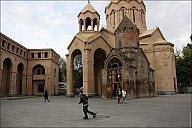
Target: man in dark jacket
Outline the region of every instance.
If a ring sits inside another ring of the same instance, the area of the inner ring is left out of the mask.
[[[80,97],[80,101],[79,104],[81,104],[82,102],[83,106],[83,111],[85,116],[84,119],[88,119],[88,117],[87,113],[91,114],[92,115],[93,115],[94,120],[95,118],[97,113],[92,112],[88,110],[88,98],[84,93],[83,95],[83,91],[80,91],[79,93]]]
[[[44,95],[44,100],[46,103],[46,100],[49,102],[47,89],[46,88]]]

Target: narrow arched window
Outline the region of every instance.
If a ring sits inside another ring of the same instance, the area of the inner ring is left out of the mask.
[[[141,9],[141,21],[143,25],[143,9]]]
[[[135,12],[136,8],[134,7],[132,7],[132,12],[133,10],[132,14],[133,12],[133,21],[135,24]]]
[[[115,27],[115,10],[113,13],[113,24]]]

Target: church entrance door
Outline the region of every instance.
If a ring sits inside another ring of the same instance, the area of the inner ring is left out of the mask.
[[[108,75],[107,73],[108,77],[107,76],[108,80],[108,84],[110,84],[112,89],[111,92],[112,90],[112,97],[116,97],[117,95],[117,91],[119,87],[122,91],[122,83],[121,85],[122,81],[122,65],[120,61],[118,61],[120,60],[116,58],[112,58],[108,64]]]

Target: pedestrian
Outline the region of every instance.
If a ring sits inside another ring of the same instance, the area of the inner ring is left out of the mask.
[[[47,89],[46,88],[44,95],[44,99],[45,103],[47,100],[49,102]]]
[[[121,102],[121,98],[122,92],[121,94],[121,89],[119,87],[118,91],[117,95],[118,93],[118,104],[122,104],[121,103],[120,100]]]
[[[95,120],[96,116],[97,113],[92,112],[88,110],[88,98],[85,94],[84,95],[82,90],[81,89],[79,93],[80,97],[80,101],[79,104],[81,104],[82,102],[83,106],[83,110],[85,117],[82,119],[88,119],[88,117],[87,113],[91,114]]]
[[[124,88],[122,91],[122,103],[125,103],[126,104],[125,100],[126,98],[126,90]]]

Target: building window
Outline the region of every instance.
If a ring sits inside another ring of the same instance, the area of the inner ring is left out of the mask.
[[[44,58],[48,58],[48,52],[44,52]]]
[[[21,56],[23,51],[23,50],[21,50],[20,53]]]
[[[44,92],[44,84],[38,84],[38,92]]]
[[[37,75],[40,75],[41,73],[40,69],[37,70]]]
[[[141,10],[141,21],[143,25],[143,10]]]
[[[45,69],[42,69],[42,75],[45,75]]]
[[[132,7],[133,13],[133,21],[135,24],[135,12],[136,8],[134,7]]]
[[[41,52],[38,52],[38,58],[41,58]]]
[[[12,52],[14,52],[15,46],[13,44],[12,48]]]
[[[2,47],[5,47],[5,40],[3,40],[2,43]]]
[[[115,27],[115,10],[113,13],[113,24]]]
[[[54,69],[54,77],[56,77],[56,69]]]
[[[8,43],[7,48],[9,51],[10,44],[11,43]]]
[[[31,58],[34,58],[34,53],[31,53]]]
[[[16,53],[20,52],[19,51],[19,48],[17,48]]]
[[[26,53],[25,51],[23,56],[25,57]]]

